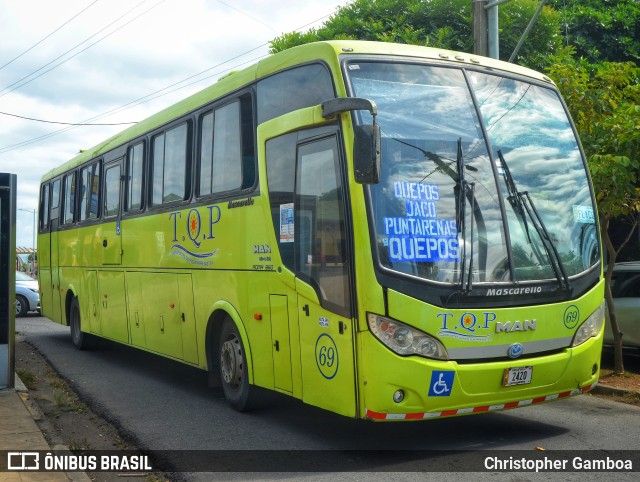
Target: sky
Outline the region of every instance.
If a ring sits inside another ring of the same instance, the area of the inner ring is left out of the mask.
[[[268,54],[268,42],[284,33],[318,27],[347,0],[81,0],[0,0],[0,172],[17,174],[16,246],[32,248],[34,235],[34,213],[38,207],[39,180],[43,174],[126,127],[206,87],[228,72],[253,64]],[[80,123],[122,124],[118,125],[72,126],[52,122],[75,124]]]

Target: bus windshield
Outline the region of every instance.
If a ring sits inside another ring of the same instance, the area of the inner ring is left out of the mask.
[[[593,203],[584,162],[573,130],[558,94],[552,88],[490,73],[455,68],[396,62],[367,61],[350,61],[346,69],[353,95],[376,101],[382,134],[381,182],[370,187],[371,219],[378,260],[383,269],[430,281],[467,286],[484,283],[552,280],[561,285],[596,264],[600,257]],[[364,113],[359,121],[368,122]]]

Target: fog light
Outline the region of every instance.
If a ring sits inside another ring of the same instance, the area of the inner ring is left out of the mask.
[[[403,390],[398,390],[394,393],[393,398],[393,399],[395,403],[399,403],[403,401],[405,395]]]
[[[595,375],[598,370],[598,368],[597,364],[594,364],[592,370],[592,375]]]

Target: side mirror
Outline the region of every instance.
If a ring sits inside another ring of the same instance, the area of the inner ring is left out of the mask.
[[[359,125],[355,127],[354,138],[354,150],[353,154],[354,164],[354,176],[357,183],[364,184],[377,184],[380,180],[381,153],[380,149],[381,141],[381,133],[380,128],[376,123],[368,125]]]
[[[377,184],[380,179],[381,149],[381,132],[379,127],[376,123],[377,107],[374,101],[362,98],[348,98],[332,99],[321,104],[323,117],[328,118],[338,113],[357,110],[367,110],[371,113],[373,120],[372,125],[361,125],[355,126],[353,160],[354,158],[354,174],[356,182],[363,184]]]

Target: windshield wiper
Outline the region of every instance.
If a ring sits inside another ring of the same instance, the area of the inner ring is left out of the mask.
[[[477,170],[470,166],[466,166],[463,155],[461,138],[457,139],[457,150],[456,161],[457,172],[450,167],[438,154],[425,150],[419,147],[399,139],[394,139],[395,141],[413,148],[419,151],[428,159],[434,162],[441,172],[449,176],[456,184],[454,188],[454,194],[457,200],[456,209],[456,222],[458,235],[461,235],[463,240],[460,282],[460,289],[459,293],[466,295],[470,293],[472,289],[473,273],[473,248],[474,222],[471,223],[471,239],[470,258],[468,270],[466,267],[466,260],[467,256],[466,249],[466,208],[467,198],[469,198],[471,205],[471,215],[478,214],[474,212],[476,208],[475,199],[475,183],[466,182],[465,169]],[[420,181],[422,182],[425,180],[427,176]]]
[[[527,237],[529,242],[536,251],[536,245],[532,240],[529,232],[527,220],[527,214],[532,225],[539,237],[547,254],[552,269],[561,289],[563,286],[569,291],[570,286],[568,277],[560,256],[555,245],[551,239],[544,222],[539,214],[531,197],[528,191],[519,192],[517,188],[508,166],[501,150],[497,151],[503,170],[508,192],[509,194],[508,199],[514,210],[519,216],[524,226]],[[538,259],[543,259],[539,255]]]
[[[471,216],[475,210],[475,183],[467,183],[465,175],[465,163],[462,150],[462,142],[460,137],[457,142],[457,152],[456,161],[458,174],[454,190],[457,201],[457,218],[458,234],[461,234],[463,242],[460,282],[460,289],[463,294],[468,294],[472,291],[473,273],[473,250],[474,222],[471,223],[470,252],[468,272],[466,268],[466,260],[467,256],[466,249],[467,244],[466,233],[466,214],[467,194],[471,203]]]

